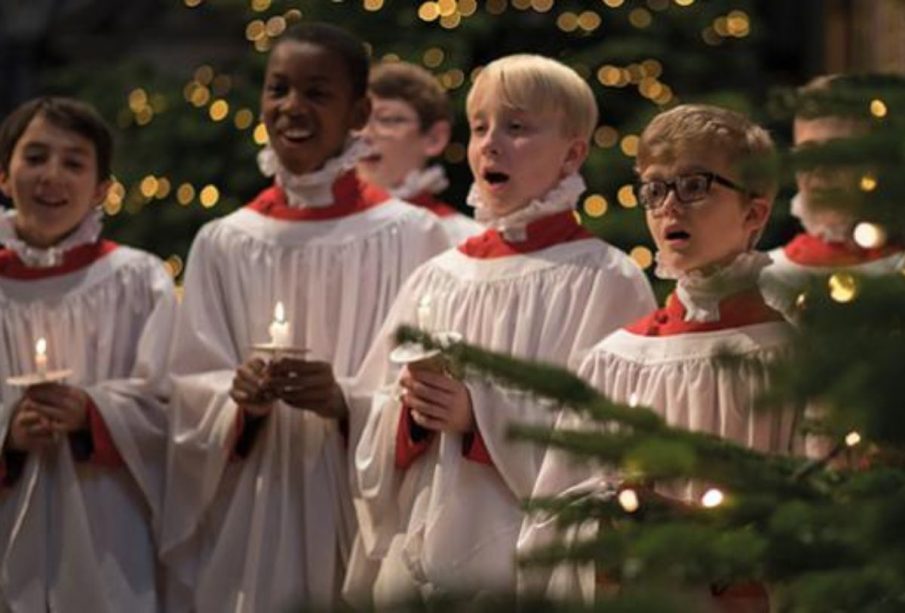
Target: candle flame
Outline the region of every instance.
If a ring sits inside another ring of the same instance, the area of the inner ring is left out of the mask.
[[[286,319],[285,318],[285,311],[283,303],[280,301],[278,301],[275,306],[274,313],[274,319],[279,323],[285,323]]]
[[[37,355],[46,355],[47,346],[47,342],[45,338],[41,337],[37,341],[35,346]]]

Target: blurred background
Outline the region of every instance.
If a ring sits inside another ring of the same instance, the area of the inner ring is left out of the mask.
[[[258,120],[258,101],[267,51],[286,27],[299,20],[324,20],[344,26],[366,41],[375,59],[402,59],[420,64],[433,71],[454,100],[457,116],[454,138],[443,158],[453,182],[444,198],[462,208],[470,181],[465,155],[464,98],[475,70],[500,55],[529,51],[555,57],[574,67],[592,85],[600,105],[601,120],[584,174],[590,187],[580,206],[584,223],[651,271],[652,247],[630,186],[638,133],[652,114],[681,102],[711,102],[742,110],[768,126],[781,147],[790,141],[789,120],[769,113],[770,93],[777,88],[798,86],[815,75],[830,72],[905,72],[905,1],[885,0],[128,0],[0,0],[0,117],[31,97],[43,94],[74,95],[95,104],[116,130],[115,184],[106,201],[107,237],[157,253],[178,278],[192,239],[201,224],[241,206],[266,185],[254,158],[267,137]],[[788,212],[789,180],[762,246],[776,247],[797,230]]]

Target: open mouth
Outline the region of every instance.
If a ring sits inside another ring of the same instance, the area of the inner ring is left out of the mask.
[[[313,130],[306,128],[289,128],[281,132],[281,137],[286,141],[293,144],[301,144],[311,139],[314,134]]]
[[[35,196],[34,200],[38,205],[51,208],[58,208],[66,206],[68,201],[65,199],[60,199],[37,196]]]
[[[382,159],[382,155],[376,152],[365,156],[361,158],[361,161],[367,163],[372,163],[372,164],[380,162]]]
[[[686,231],[676,229],[678,230],[673,230],[667,231],[665,235],[666,239],[670,241],[677,240],[686,240],[690,239],[690,234]]]
[[[509,175],[505,173],[497,171],[486,171],[483,175],[484,180],[489,184],[493,186],[501,185],[505,183],[509,180]]]

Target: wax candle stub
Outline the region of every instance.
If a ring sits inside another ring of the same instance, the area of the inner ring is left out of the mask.
[[[35,358],[35,363],[36,371],[41,375],[46,374],[48,365],[47,344],[46,339],[42,337],[36,342],[35,351],[36,349]]]
[[[271,337],[271,342],[274,346],[281,347],[286,347],[290,345],[291,336],[290,325],[286,319],[284,307],[282,302],[277,302],[274,311],[274,319],[269,328],[269,332]]]

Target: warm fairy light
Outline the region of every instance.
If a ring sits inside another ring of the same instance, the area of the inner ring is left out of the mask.
[[[448,145],[444,153],[444,158],[450,163],[455,164],[462,163],[467,155],[467,151],[464,145],[460,143],[454,142]]]
[[[578,16],[574,13],[568,11],[561,14],[557,19],[557,27],[564,32],[573,32],[578,26]]]
[[[882,118],[886,116],[888,111],[886,104],[882,100],[878,99],[873,99],[870,104],[870,111],[872,115],[878,118]]]
[[[603,3],[607,6],[611,8],[617,8],[623,5],[624,4],[624,0],[603,0]]]
[[[647,9],[641,8],[636,8],[631,11],[629,18],[630,24],[639,29],[647,28],[652,23],[652,15]]]
[[[273,16],[266,21],[266,26],[265,28],[267,35],[274,38],[280,36],[285,30],[287,26],[287,22],[285,18],[281,16]],[[379,10],[379,7],[371,10]],[[381,1],[382,6],[382,0]]]
[[[505,12],[507,5],[507,0],[487,0],[485,7],[485,9],[489,14],[494,15],[499,15]]]
[[[250,127],[254,121],[254,114],[250,109],[244,108],[236,112],[233,119],[236,128],[240,130],[244,130]]]
[[[463,71],[459,69],[452,69],[445,74],[447,89],[456,89],[462,86],[465,80],[465,75]]]
[[[595,218],[603,216],[606,213],[608,205],[607,201],[601,194],[593,194],[584,199],[583,208],[584,212],[589,216]]]
[[[290,9],[284,13],[284,17],[286,18],[287,22],[291,22],[298,21],[302,18],[302,14],[300,10],[296,9]]]
[[[428,22],[435,21],[440,15],[439,7],[436,2],[428,1],[430,2],[425,2],[418,8],[418,15],[421,20]]]
[[[859,186],[862,191],[869,192],[874,191],[876,188],[878,183],[876,177],[870,174],[866,174],[860,178]]]
[[[382,9],[384,4],[384,0],[363,0],[363,7],[366,11],[370,11],[374,12],[378,11]]]
[[[626,208],[632,208],[636,207],[638,203],[635,195],[633,186],[629,184],[621,186],[617,193],[617,199],[620,205]]]
[[[729,35],[739,38],[747,36],[750,32],[750,20],[747,14],[739,10],[732,10],[727,16],[726,25]]]
[[[625,155],[629,157],[633,157],[637,155],[639,141],[639,137],[636,135],[627,135],[620,141],[620,148]]]
[[[182,258],[179,255],[173,254],[163,263],[169,275],[173,278],[178,277],[181,273],[184,266]]]
[[[437,7],[440,17],[449,17],[456,13],[457,5],[456,0],[436,0]]]
[[[184,3],[186,7],[190,8],[194,8],[199,7],[203,0],[184,0]]]
[[[596,129],[594,133],[594,142],[598,147],[605,148],[611,148],[617,144],[619,137],[618,131],[614,128],[610,126],[601,126]]]
[[[210,208],[216,205],[219,200],[220,196],[218,188],[213,185],[207,185],[200,191],[199,200],[202,206],[206,208]]]
[[[630,513],[637,511],[640,506],[640,502],[636,492],[632,488],[627,488],[620,491],[618,495],[618,502],[625,512]]]
[[[845,437],[845,444],[849,447],[853,447],[859,444],[862,439],[860,434],[856,430],[848,433]]]
[[[647,4],[650,9],[657,11],[663,11],[669,9],[669,0],[647,0]]]
[[[685,7],[689,6],[693,4],[695,0],[674,0],[675,4],[679,6]]]
[[[209,65],[201,65],[195,70],[194,75],[194,79],[200,83],[200,84],[207,85],[211,83],[214,77],[214,72],[213,68]]]
[[[663,68],[661,63],[655,59],[647,59],[640,63],[643,74],[648,77],[654,78],[658,78],[662,75]]]
[[[531,0],[512,0],[512,6],[517,10],[528,10],[531,6]]]
[[[142,126],[146,125],[152,121],[154,115],[153,111],[150,106],[143,106],[135,115],[135,120],[138,125]]]
[[[802,310],[806,308],[807,304],[807,297],[806,293],[801,292],[797,297],[795,301],[795,305],[797,309]]]
[[[886,233],[883,227],[876,224],[865,222],[861,222],[856,225],[853,233],[853,237],[856,243],[863,248],[868,249],[882,247],[886,242]]]
[[[206,87],[202,85],[199,85],[192,90],[190,101],[193,105],[199,108],[207,104],[211,96],[210,90]]]
[[[247,24],[245,32],[246,39],[253,42],[260,39],[266,35],[266,26],[263,20],[259,19],[255,19]]]
[[[653,254],[650,249],[644,246],[637,246],[632,249],[629,255],[641,269],[647,269],[652,265],[654,258]]]
[[[577,210],[573,210],[572,213],[576,224],[581,225],[582,225],[582,219],[581,215]]]
[[[141,88],[138,88],[129,93],[128,100],[129,107],[134,113],[138,112],[148,104],[148,96],[145,90]]]
[[[616,86],[620,80],[622,71],[618,67],[611,65],[602,65],[597,72],[597,79],[602,85],[609,86]]]
[[[837,302],[842,303],[846,303],[851,301],[856,297],[857,291],[857,284],[854,276],[848,273],[840,272],[830,276],[828,283],[831,298]]]
[[[701,504],[706,508],[714,508],[722,504],[724,500],[724,495],[719,489],[711,488],[705,492],[701,499]]]
[[[152,198],[156,193],[158,189],[158,180],[154,175],[149,175],[144,177],[140,183],[139,188],[142,195],[146,198]]]
[[[269,9],[271,5],[271,0],[251,0],[250,5],[251,9],[256,12],[263,12]]]
[[[226,118],[229,112],[229,106],[227,102],[221,98],[212,103],[209,109],[209,115],[212,120],[218,122]]]
[[[253,139],[255,143],[259,145],[263,145],[267,144],[268,140],[268,135],[266,127],[263,123],[259,123],[256,127],[253,133]]]
[[[176,195],[179,205],[186,206],[191,203],[195,196],[195,188],[189,183],[183,183],[178,187]]]
[[[601,25],[601,18],[595,11],[584,11],[578,16],[577,23],[580,28],[588,32],[596,30]]]
[[[531,0],[530,5],[533,10],[539,13],[544,13],[548,12],[552,9],[554,4],[553,0]]]
[[[422,61],[425,66],[431,68],[435,68],[441,65],[445,58],[445,53],[441,48],[433,47],[425,51],[422,57]]]
[[[470,17],[476,12],[477,8],[477,4],[476,0],[459,0],[458,6],[458,10],[462,17]]]
[[[722,43],[722,39],[713,27],[708,26],[702,30],[701,36],[705,43],[710,46],[716,46]]]

